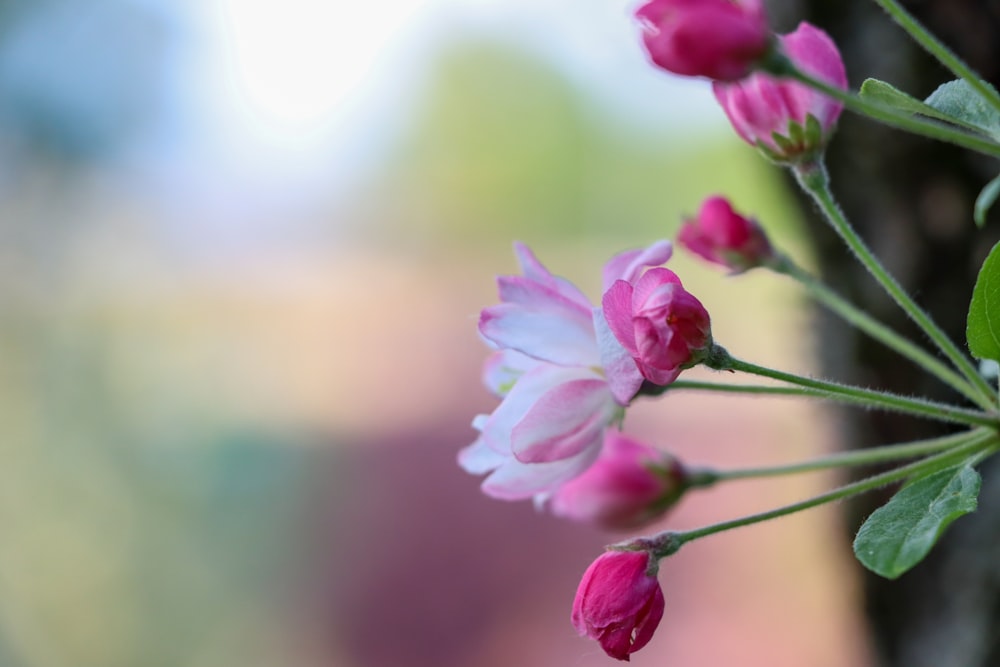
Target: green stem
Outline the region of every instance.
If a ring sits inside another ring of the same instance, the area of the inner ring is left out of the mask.
[[[980,437],[969,440],[966,444],[916,462],[843,486],[831,491],[800,502],[732,520],[717,523],[693,530],[677,532],[670,531],[642,540],[658,559],[671,555],[686,543],[714,534],[778,518],[879,488],[915,475],[928,474],[959,462],[972,453],[992,454],[1000,447],[997,443],[995,433],[983,433]],[[989,447],[981,453],[976,451],[988,443]]]
[[[958,77],[964,80],[988,103],[1000,113],[1000,95],[964,62],[925,28],[895,0],[875,0],[913,39]]]
[[[975,389],[979,395],[978,403],[985,399],[993,406],[993,390],[968,359],[948,337],[901,287],[864,243],[851,226],[835,201],[829,187],[829,182],[825,166],[821,159],[809,164],[795,165],[793,171],[801,187],[811,195],[831,225],[853,252],[861,263],[892,298],[925,333]]]
[[[757,365],[734,358],[721,348],[716,347],[710,360],[705,363],[718,370],[730,370],[748,373],[828,393],[831,398],[854,404],[906,413],[935,420],[996,428],[1000,423],[1000,416],[994,413],[986,413],[922,399],[911,398],[885,392],[865,389],[824,380],[809,378]]]
[[[684,389],[746,394],[794,396],[805,396],[835,400],[840,398],[839,394],[834,394],[828,391],[794,386],[771,386],[713,382],[690,380],[676,380],[668,385],[657,387],[655,394],[649,392],[645,395],[657,395],[669,391]]]
[[[796,80],[817,90],[822,93],[843,103],[846,108],[879,121],[889,126],[933,139],[950,143],[994,157],[1000,157],[1000,145],[991,139],[967,132],[937,121],[899,113],[890,107],[868,101],[854,94],[831,85],[793,67],[783,70],[780,74]]]
[[[917,364],[960,393],[987,410],[993,407],[992,401],[978,392],[970,383],[943,363],[915,344],[861,310],[828,287],[818,279],[796,265],[788,258],[782,256],[778,261],[770,265],[773,270],[795,280],[809,291],[814,298],[847,322]]]
[[[758,478],[817,471],[834,468],[864,466],[922,456],[951,448],[983,435],[985,431],[966,431],[941,437],[838,453],[813,459],[785,465],[730,470],[694,469],[688,472],[689,484],[694,487],[705,487],[722,481]]]
[[[684,389],[757,395],[802,396],[815,398],[868,408],[877,407],[894,411],[927,416],[923,411],[917,411],[899,406],[873,405],[869,395],[846,395],[841,391],[801,386],[776,386],[713,382],[686,380],[678,380],[666,386],[658,387],[656,392],[646,392],[646,395],[658,395],[670,390],[679,390]],[[978,416],[986,415],[989,420],[994,413],[983,413],[965,410],[955,406],[902,397],[884,392],[870,392],[870,390],[859,390],[882,396],[888,396],[921,402],[967,415]],[[813,382],[819,382],[806,378],[799,378]],[[946,421],[959,421],[947,419]],[[841,387],[845,385],[834,385]]]

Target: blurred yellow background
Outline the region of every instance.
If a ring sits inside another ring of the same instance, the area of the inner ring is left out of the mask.
[[[598,298],[600,267],[612,253],[671,235],[706,195],[720,192],[763,221],[778,244],[808,261],[809,250],[776,171],[729,133],[701,82],[677,82],[649,70],[641,57],[625,3],[399,1],[368,6],[318,2],[41,0],[33,3],[0,2],[0,624],[0,665],[14,667],[466,667],[609,664],[595,643],[576,637],[568,619],[576,581],[604,544],[621,538],[486,498],[455,464],[455,453],[472,439],[471,417],[494,406],[478,379],[485,350],[475,331],[478,310],[495,302],[494,275],[516,271],[510,242],[527,241],[550,268]],[[659,633],[633,664],[858,667],[866,661],[852,566],[835,508],[700,542],[667,561],[660,572],[668,608]],[[629,413],[627,428],[696,464],[727,466],[777,463],[835,448],[822,411],[787,400],[689,395],[642,403]],[[729,278],[679,255],[670,264],[712,312],[715,338],[741,357],[808,373],[810,314],[799,292],[768,274]],[[815,478],[741,483],[688,497],[662,524],[684,529],[801,498],[835,481]]]

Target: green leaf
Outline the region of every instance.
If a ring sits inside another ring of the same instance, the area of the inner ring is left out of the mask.
[[[918,563],[924,558],[946,529],[955,519],[976,509],[981,480],[979,475],[970,465],[961,465],[936,472],[907,484],[886,504],[871,514],[859,530],[854,542],[854,550],[857,557],[867,568],[884,577],[895,579]]]
[[[1000,361],[1000,242],[992,248],[981,268],[974,289],[968,313],[966,335],[969,349],[973,356],[979,359],[988,359]]]
[[[867,100],[913,114],[919,114],[956,124],[970,127],[965,121],[942,112],[883,81],[877,79],[869,78],[864,81],[859,91],[859,96]],[[978,128],[971,126],[974,130]]]
[[[810,113],[806,117],[804,142],[806,146],[822,146],[823,130],[818,120],[814,115]]]
[[[941,84],[925,101],[927,105],[948,116],[958,119],[964,124],[980,129],[995,138],[1000,138],[1000,114],[965,81],[960,79]]]
[[[795,152],[798,146],[792,138],[781,135],[776,131],[772,133],[771,139],[774,143],[782,152],[784,156]],[[797,124],[791,123],[789,125],[789,131]]]
[[[974,219],[977,226],[981,228],[985,225],[987,213],[1000,195],[1000,174],[985,186],[981,191],[976,200],[974,208]]]

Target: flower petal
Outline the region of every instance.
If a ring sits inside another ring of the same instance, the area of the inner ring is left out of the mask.
[[[600,450],[597,446],[583,451],[571,458],[549,463],[522,463],[511,457],[485,480],[480,488],[488,496],[504,500],[517,500],[529,498],[535,495],[552,491],[565,482],[577,476],[591,465],[598,455]]]
[[[656,587],[647,607],[639,613],[639,622],[635,629],[635,633],[629,652],[638,651],[648,643],[654,634],[665,610],[665,602],[661,587]]]
[[[483,310],[480,317],[479,328],[482,335],[499,347],[512,349],[539,360],[567,366],[596,366],[599,362],[599,355],[591,315],[588,308],[585,319],[580,312],[556,308],[530,307],[514,303],[503,303]]]
[[[525,278],[554,290],[562,296],[585,307],[589,307],[589,300],[577,287],[567,280],[552,274],[548,270],[525,244],[515,242],[514,250]]]
[[[634,283],[642,269],[646,267],[658,266],[668,261],[672,254],[673,245],[669,240],[660,240],[643,249],[630,250],[620,253],[607,262],[603,270],[603,288],[606,292],[616,280],[623,280],[630,283]]]
[[[633,356],[637,353],[632,321],[633,286],[624,280],[617,280],[604,294],[602,300],[602,307],[605,319],[611,332],[623,347]]]
[[[478,425],[488,445],[497,452],[510,453],[512,449],[512,434],[514,429],[545,394],[565,383],[581,379],[601,381],[596,372],[585,368],[566,367],[540,362],[536,367],[524,374],[489,417]]]
[[[643,308],[649,307],[649,300],[654,296],[658,299],[663,299],[662,295],[671,293],[672,289],[666,286],[671,285],[681,286],[681,281],[675,273],[665,268],[655,268],[646,272],[639,280],[635,286],[630,305],[630,315],[635,314],[634,311]]]
[[[601,361],[606,377],[609,388],[614,398],[619,405],[626,406],[639,390],[643,382],[643,378],[631,354],[620,342],[611,330],[602,308],[594,308],[593,313],[593,318]]]
[[[588,448],[599,448],[603,440],[604,429],[613,419],[618,409],[604,380],[598,378],[570,380],[559,384],[538,398],[525,415],[513,428],[511,434],[511,449],[516,459],[524,463],[540,463],[556,461],[572,457]]]
[[[484,474],[492,471],[503,465],[510,457],[497,452],[489,447],[481,435],[476,441],[459,451],[458,458],[459,465],[467,472],[474,475]]]
[[[492,393],[501,398],[507,394],[521,376],[539,364],[538,360],[510,349],[498,351],[490,355],[484,363],[482,377],[483,383]]]

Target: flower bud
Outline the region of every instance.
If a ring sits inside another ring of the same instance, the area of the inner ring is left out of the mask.
[[[686,76],[702,76],[722,81],[734,81],[747,76],[772,48],[772,36],[760,0],[652,0],[638,9],[636,15],[642,27],[644,45],[652,62],[667,71]]]
[[[736,274],[766,264],[775,258],[775,254],[764,231],[755,220],[738,214],[727,200],[720,196],[711,196],[703,202],[696,217],[686,220],[678,233],[678,242],[689,251],[709,261],[724,266]]]
[[[619,279],[605,292],[602,302],[604,315],[611,332],[618,341],[631,355],[643,377],[656,385],[666,385],[673,381],[683,369],[697,365],[707,356],[712,344],[709,315],[698,299],[685,290],[676,274],[666,268],[652,268],[645,273],[633,284]]]
[[[686,475],[683,466],[672,455],[611,430],[605,433],[604,445],[598,459],[582,474],[559,487],[544,503],[554,515],[582,522],[590,522],[608,530],[624,530],[641,526],[661,516],[679,499],[686,489]]]
[[[607,655],[628,662],[630,654],[640,649],[648,643],[663,615],[665,605],[663,594],[656,577],[658,563],[647,551],[607,551],[594,561],[584,574],[573,603],[572,621],[579,634],[598,641]]]
[[[842,104],[803,84],[786,79],[778,79],[763,73],[756,73],[737,83],[713,83],[713,91],[737,133],[747,142],[760,148],[772,159],[779,162],[790,162],[809,158],[824,148],[842,111]],[[836,87],[846,90],[847,80],[844,63],[835,44],[826,33],[803,21],[794,32],[779,37],[781,51],[799,69]]]

